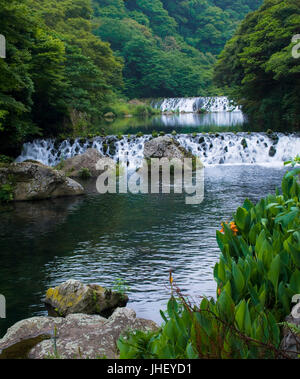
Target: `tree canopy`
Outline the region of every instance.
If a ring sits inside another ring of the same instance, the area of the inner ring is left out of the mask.
[[[100,115],[113,91],[122,88],[122,63],[114,55],[108,44],[102,41],[92,33],[92,9],[90,0],[25,0],[21,1],[13,0],[0,0],[0,17],[1,33],[6,37],[7,45],[7,59],[0,59],[0,132],[1,136],[0,149],[8,152],[29,137],[37,135],[55,135],[68,129],[73,122],[77,122],[82,117],[91,120]]]
[[[251,122],[261,124],[268,124],[268,127],[289,126],[300,127],[300,59],[295,59],[292,54],[292,50],[295,46],[296,40],[292,42],[293,36],[299,35],[300,15],[300,4],[298,0],[266,0],[261,8],[247,16],[238,29],[235,35],[226,45],[216,66],[215,73],[215,79],[218,86],[227,87],[233,98],[242,105]]]
[[[213,66],[226,41],[231,38],[240,20],[250,11],[257,8],[261,4],[261,0],[183,0],[93,0],[95,12],[96,35],[109,42],[117,55],[123,58],[125,66],[124,72],[125,90],[128,97],[154,97],[191,96],[216,94],[217,90],[212,83]]]

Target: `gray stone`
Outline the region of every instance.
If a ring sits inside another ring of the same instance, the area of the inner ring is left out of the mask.
[[[54,169],[37,162],[24,162],[20,163],[13,163],[8,166],[0,168],[0,185],[8,183],[12,184],[14,200],[19,201],[37,200],[67,196],[82,195],[84,191],[83,187],[78,183],[72,179],[68,178],[63,172]]]
[[[65,318],[41,317],[34,317],[20,321],[8,329],[7,333],[0,341],[0,359],[7,357],[8,353],[10,358],[18,358],[41,359],[47,358],[76,359],[94,359],[104,357],[111,359],[118,358],[117,342],[121,334],[131,330],[153,331],[159,328],[154,322],[149,320],[136,318],[136,314],[133,310],[126,308],[117,308],[109,320],[97,315],[74,314],[69,315]],[[21,352],[14,348],[15,345],[23,342],[21,341],[30,341],[31,345],[27,345],[27,348]],[[36,339],[36,344],[32,346],[32,341],[35,336],[46,336],[46,339],[40,341]]]
[[[114,113],[112,112],[107,112],[104,116],[104,118],[111,119],[115,118],[116,117]]]
[[[276,155],[276,151],[277,152],[275,147],[273,146],[271,146],[269,150],[269,155],[270,157],[274,157]]]
[[[290,328],[288,327],[284,327],[283,332],[283,337],[280,348],[283,349],[290,358],[295,359],[299,358],[300,352],[300,334],[298,334]],[[294,307],[292,311],[293,313],[293,310],[298,310],[299,316],[298,318],[294,318],[292,314],[292,313],[288,316],[285,321],[288,323],[300,328],[300,319],[299,304]]]
[[[148,160],[154,158],[167,158],[170,160],[174,158],[178,159],[182,161],[185,158],[193,158],[193,167],[195,167],[194,163],[197,161],[200,169],[204,167],[200,160],[194,156],[191,152],[188,151],[182,146],[175,139],[168,136],[161,136],[150,140],[146,142],[144,146],[144,158]]]
[[[73,177],[80,177],[82,174],[82,169],[86,169],[90,173],[91,177],[98,177],[100,173],[96,169],[96,165],[99,160],[104,157],[99,151],[93,148],[88,148],[84,154],[77,155],[62,162],[59,166],[62,171],[68,176]]]
[[[78,313],[91,314],[98,314],[105,317],[110,316],[117,307],[125,307],[128,301],[128,297],[126,294],[115,292],[95,284],[86,285],[77,280],[73,280],[71,279],[54,288],[49,288],[44,301],[47,307],[50,316],[56,315],[65,317],[70,314]]]

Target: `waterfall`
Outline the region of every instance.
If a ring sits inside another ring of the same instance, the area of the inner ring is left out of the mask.
[[[205,166],[225,164],[229,165],[236,164],[257,164],[278,166],[282,166],[284,161],[294,157],[300,152],[300,134],[291,134],[287,135],[280,133],[274,133],[271,135],[264,133],[233,133],[227,132],[225,133],[210,134],[200,133],[191,135],[189,134],[178,134],[173,137],[184,147],[202,160]],[[142,160],[144,155],[144,146],[145,142],[151,139],[152,135],[146,135],[142,137],[132,136],[131,137],[123,136],[120,140],[117,136],[98,137],[91,139],[83,139],[67,140],[60,142],[53,140],[36,140],[24,144],[21,155],[17,158],[16,162],[21,162],[28,159],[35,160],[50,166],[54,166],[59,163],[62,159],[66,159],[85,152],[89,148],[95,148],[104,155],[111,157],[116,161],[128,161],[132,167]]]
[[[184,113],[198,113],[204,110],[207,112],[241,112],[240,108],[232,104],[232,103],[227,97],[221,96],[223,97],[203,97],[181,98],[168,98],[161,100],[156,100],[152,101],[151,105],[155,108],[160,109],[163,111],[176,111]]]

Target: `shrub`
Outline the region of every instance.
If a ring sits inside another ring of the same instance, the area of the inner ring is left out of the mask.
[[[8,156],[4,155],[0,155],[0,163],[7,164],[9,164],[13,162],[14,160],[14,159]]]
[[[90,170],[87,168],[81,168],[79,171],[79,177],[82,179],[87,179],[91,178],[92,175],[91,174]]]
[[[5,184],[1,185],[0,186],[0,203],[3,202],[8,202],[13,201],[13,188],[12,184],[8,183]]]

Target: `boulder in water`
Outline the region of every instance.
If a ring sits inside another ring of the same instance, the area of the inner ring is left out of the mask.
[[[5,167],[0,168],[0,185],[10,184],[12,189],[14,201],[22,201],[37,200],[67,196],[81,195],[84,194],[84,189],[79,183],[69,178],[62,172],[49,167],[37,162],[22,162],[20,163],[13,163]]]
[[[199,169],[204,167],[200,159],[196,157],[182,146],[181,146],[179,142],[169,136],[161,136],[150,140],[145,143],[144,148],[144,157],[147,161],[153,158],[167,158],[172,161],[173,157],[182,161],[186,158],[192,158],[193,169],[197,168],[196,167],[196,161]]]
[[[49,315],[65,317],[70,314],[78,313],[91,314],[98,314],[105,317],[110,316],[117,307],[125,307],[128,301],[128,295],[119,292],[115,292],[97,285],[86,285],[77,280],[68,280],[57,287],[48,289],[45,300],[44,301],[48,310]]]
[[[158,158],[166,158],[171,159],[176,158],[180,159],[187,158],[191,158],[194,156],[183,147],[174,139],[168,136],[161,136],[146,142],[144,146],[144,155],[145,159]]]
[[[91,359],[104,358],[113,359],[118,358],[117,342],[120,335],[130,330],[153,331],[157,330],[158,326],[152,321],[138,318],[133,310],[126,308],[117,308],[109,319],[104,318],[98,315],[73,314],[69,315],[65,318],[59,317],[35,317],[23,320],[18,322],[9,329],[4,337],[0,341],[0,358],[7,358],[16,359],[20,358],[39,359],[51,358],[72,359]]]
[[[98,150],[93,148],[89,148],[84,153],[65,160],[59,164],[59,168],[68,176],[76,178],[81,177],[84,170],[89,172],[91,177],[98,177],[100,171],[96,170],[96,165],[99,160],[104,157]]]
[[[271,146],[269,151],[269,155],[270,157],[274,157],[275,156],[277,151],[276,150],[274,146]]]

